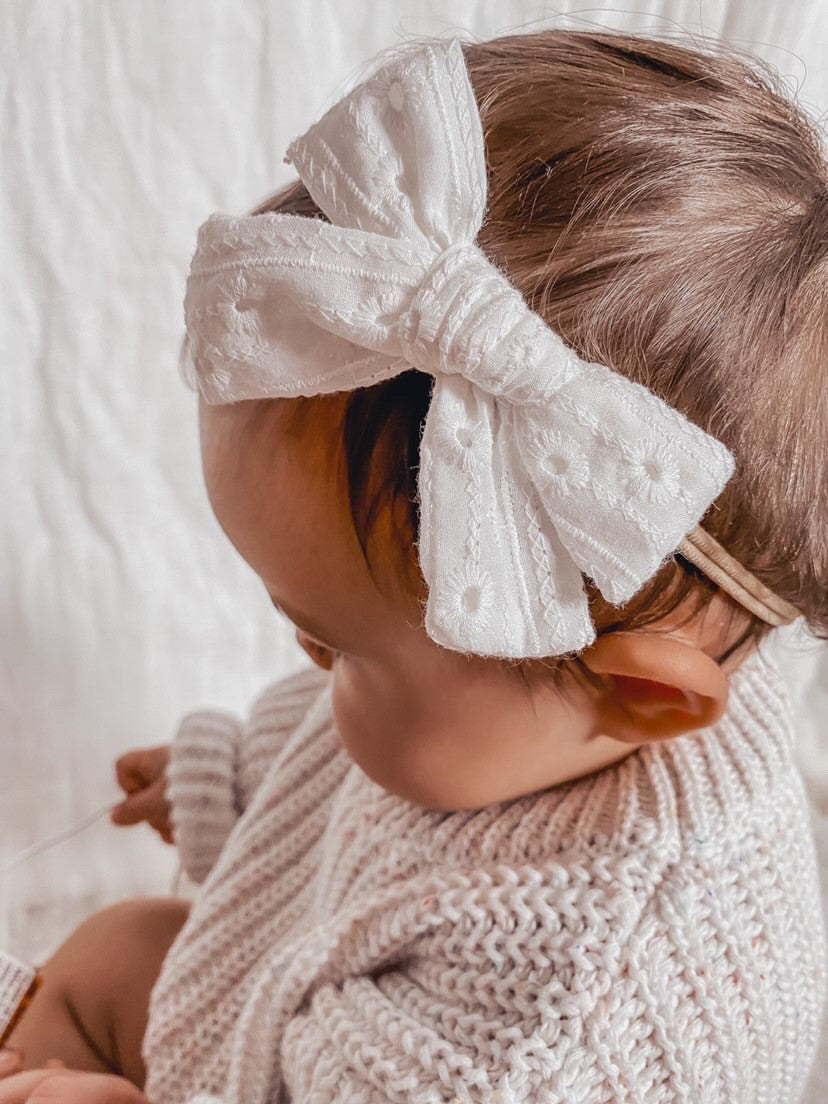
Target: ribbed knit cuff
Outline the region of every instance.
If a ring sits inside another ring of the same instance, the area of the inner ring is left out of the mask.
[[[173,742],[168,777],[168,793],[171,804],[175,838],[182,864],[189,878],[196,883],[203,882],[223,847],[239,816],[236,783],[238,749],[242,734],[242,724],[231,715],[217,712],[200,712],[185,716]]]

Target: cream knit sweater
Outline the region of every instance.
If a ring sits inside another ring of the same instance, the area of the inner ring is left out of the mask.
[[[792,760],[792,728],[785,691],[768,658],[756,655],[735,675],[727,716],[712,729],[640,749],[616,766],[539,794],[473,812],[432,813],[384,792],[349,761],[334,732],[326,675],[308,671],[266,691],[246,727],[219,713],[185,719],[175,745],[170,787],[182,859],[202,890],[155,988],[144,1049],[152,1104],[292,1102],[296,1104],[624,1104],[795,1104],[815,1053],[826,981],[825,945],[815,859],[803,789]]]

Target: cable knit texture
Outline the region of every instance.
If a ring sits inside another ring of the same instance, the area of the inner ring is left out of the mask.
[[[787,694],[768,658],[757,654],[735,674],[727,715],[712,729],[639,749],[619,764],[551,790],[473,812],[431,813],[383,791],[350,762],[334,731],[327,675],[309,671],[270,690],[258,702],[242,738],[234,743],[235,778],[224,769],[229,754],[215,738],[215,715],[207,715],[203,742],[190,718],[175,749],[172,792],[177,824],[194,823],[206,807],[240,810],[154,990],[145,1048],[148,1096],[156,1104],[626,1104],[792,1104],[799,1100],[816,1047],[826,980],[825,944],[815,858],[803,789],[792,760],[792,729]],[[197,878],[215,856],[216,840],[205,835],[203,855],[192,845],[184,858]]]

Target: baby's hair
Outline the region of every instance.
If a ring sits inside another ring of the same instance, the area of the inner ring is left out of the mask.
[[[699,52],[670,43],[622,35],[554,30],[463,46],[481,115],[487,152],[488,206],[478,244],[540,315],[585,359],[605,364],[646,386],[726,445],[736,457],[736,474],[701,522],[745,567],[799,610],[816,636],[828,637],[828,498],[825,469],[828,429],[825,370],[828,353],[828,171],[815,128],[778,88],[773,75],[735,57]],[[432,385],[431,377],[412,371],[349,396],[343,444],[353,519],[367,558],[371,528],[383,506],[405,503],[400,545],[410,555],[418,533],[416,486],[420,436]],[[667,564],[624,608],[611,607],[587,581],[597,631],[631,631],[653,623],[680,608],[699,609],[717,588],[679,556]],[[303,185],[297,183],[258,209],[322,217]],[[758,641],[769,629],[765,623],[747,614],[741,641]]]

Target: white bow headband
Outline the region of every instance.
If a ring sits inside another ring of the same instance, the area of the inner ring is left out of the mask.
[[[731,476],[734,463],[727,449],[649,391],[606,367],[582,361],[534,312],[474,243],[486,210],[486,171],[482,127],[460,45],[456,42],[422,48],[390,64],[336,105],[287,152],[311,196],[330,222],[274,213],[241,218],[214,215],[201,227],[184,305],[188,335],[201,393],[208,402],[323,394],[368,386],[414,367],[435,377],[421,444],[419,560],[428,588],[425,627],[431,638],[449,649],[505,658],[541,657],[581,650],[595,638],[581,575],[588,575],[614,605],[627,601],[679,547]]]

